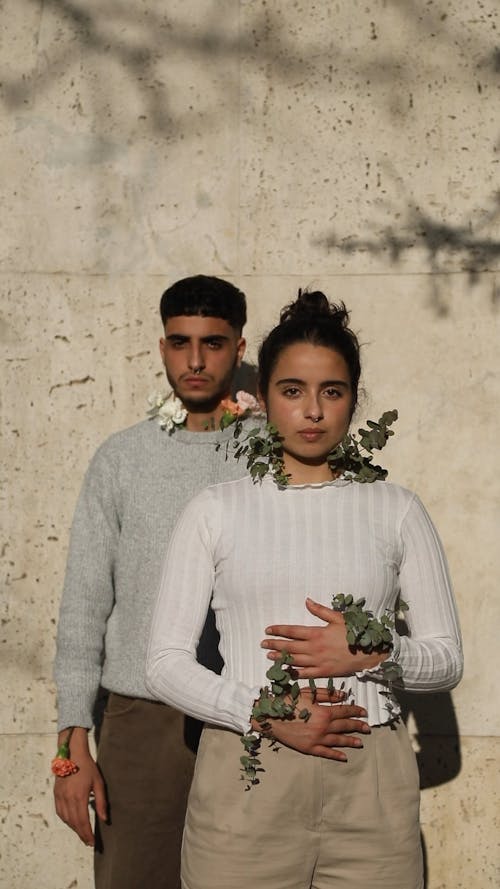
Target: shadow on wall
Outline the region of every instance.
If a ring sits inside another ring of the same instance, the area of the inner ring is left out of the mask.
[[[383,113],[400,121],[402,110],[397,94],[400,87],[411,87],[415,78],[415,59],[403,51],[387,50],[379,32],[383,28],[385,12],[379,13],[380,23],[371,20],[365,38],[377,51],[360,53],[346,42],[342,28],[349,27],[349,19],[332,16],[331,27],[324,31],[321,44],[307,40],[303,33],[298,40],[293,18],[286,17],[284,9],[267,4],[246,4],[244,34],[238,28],[239,3],[221,5],[220,0],[206,3],[195,20],[187,8],[181,16],[159,0],[152,0],[143,6],[120,0],[102,3],[91,8],[82,0],[18,0],[19,6],[38,13],[37,51],[44,18],[52,16],[54,28],[52,43],[41,46],[35,69],[14,78],[4,71],[2,78],[3,99],[8,108],[15,109],[34,99],[62,74],[66,74],[86,56],[102,56],[105,63],[115,60],[140,98],[152,128],[164,132],[178,122],[171,111],[169,97],[173,85],[164,81],[170,70],[158,68],[183,54],[194,63],[202,59],[246,59],[257,69],[270,65],[265,77],[295,82],[298,77],[303,77],[302,88],[307,91],[312,59],[316,72],[325,76],[330,91],[342,91],[346,76],[354,74],[367,84],[378,87],[395,87],[380,99]],[[446,4],[425,8],[411,0],[389,4],[395,25],[409,25],[414,35],[414,42],[431,41],[435,48],[434,58],[456,55],[461,22],[446,12]],[[487,88],[497,86],[500,69],[500,48],[484,46],[479,35],[467,29],[467,52],[476,61],[475,69]],[[100,85],[106,117],[118,110],[123,113],[122,95],[113,94],[111,82],[104,77]],[[233,82],[225,76],[222,88],[225,100],[233,87],[239,88],[238,74]],[[464,83],[464,91],[477,86]],[[119,110],[112,106],[117,98],[120,104]],[[429,73],[435,70],[437,62],[431,65]]]
[[[421,789],[435,787],[453,780],[461,771],[461,747],[457,721],[451,695],[449,692],[422,695],[412,694],[397,690],[396,695],[401,706],[403,719],[406,724],[411,714],[415,722],[416,730],[416,739],[418,746],[417,759],[420,775]]]
[[[452,780],[461,772],[461,749],[458,725],[451,695],[449,692],[421,695],[409,693],[395,689],[395,693],[401,706],[403,719],[406,725],[410,716],[413,716],[416,728],[416,740],[419,748],[416,755],[420,776],[420,789],[436,787]],[[421,834],[424,863],[424,889],[429,886],[429,879],[425,836]]]
[[[277,77],[294,78],[306,74],[307,62],[289,40],[282,21],[265,7],[256,13],[246,34],[239,34],[237,14],[232,21],[217,0],[205,5],[198,20],[191,19],[187,8],[184,16],[177,10],[172,13],[160,0],[148,3],[146,9],[123,0],[89,8],[86,3],[66,0],[18,0],[28,8],[39,7],[36,61],[33,69],[14,78],[6,72],[2,78],[2,97],[7,108],[14,111],[32,103],[56,81],[88,58],[90,72],[98,57],[107,65],[115,61],[132,100],[123,107],[123,92],[114,92],[111,78],[104,76],[100,82],[99,107],[93,109],[94,118],[102,120],[104,130],[112,119],[126,130],[136,129],[138,107],[141,111],[139,119],[147,122],[149,132],[166,135],[181,132],[185,135],[199,136],[201,122],[205,131],[218,122],[220,108],[226,108],[231,101],[239,102],[239,72],[226,71],[220,81],[220,100],[209,109],[206,95],[199,106],[182,113],[174,109],[171,99],[175,86],[172,70],[178,60],[183,58],[193,65],[211,60],[223,63],[229,59],[249,58],[258,66],[271,61]],[[54,39],[45,45],[41,39],[43,21],[52,18],[47,30],[53,29]],[[209,69],[210,82],[214,71]],[[134,96],[140,101],[134,106]]]
[[[320,43],[310,43],[292,27],[293,19],[271,5],[245,4],[244,30],[239,29],[239,4],[206,3],[198,19],[180,7],[173,15],[160,0],[138,5],[122,0],[90,7],[80,0],[19,0],[19,5],[31,11],[36,43],[33,65],[18,76],[2,71],[2,98],[9,111],[32,109],[40,95],[59,79],[68,79],[88,63],[89,73],[100,76],[99,90],[91,96],[92,138],[83,144],[90,163],[93,158],[112,157],[117,145],[104,137],[111,128],[116,144],[138,141],[147,132],[167,137],[197,138],[220,125],[221,110],[240,105],[242,91],[250,87],[240,81],[240,67],[214,69],[230,60],[242,61],[269,84],[285,82],[312,96],[320,83],[325,95],[341,96],[349,79],[381,88],[376,100],[383,115],[400,126],[415,77],[414,63],[424,64],[419,57],[398,50],[382,40],[384,14],[412,29],[415,47],[425,40],[434,46],[433,62],[427,62],[430,76],[435,77],[443,59],[458,72],[463,64],[460,47],[474,63],[460,87],[470,106],[479,95],[499,89],[500,48],[482,43],[481,31],[463,27],[460,17],[448,15],[447,4],[434,3],[431,9],[407,0],[389,5],[390,12],[372,13],[377,21],[369,22],[364,53],[344,39],[342,28],[349,27],[349,19],[332,19],[332,29],[326,29]],[[439,220],[405,196],[402,215],[392,205],[387,208],[389,224],[354,235],[330,230],[312,245],[327,252],[336,251],[345,254],[367,253],[385,258],[394,266],[418,248],[426,253],[432,302],[439,316],[449,312],[450,299],[447,278],[449,261],[453,259],[453,270],[467,272],[471,286],[500,259],[500,241],[492,231],[500,216],[500,196],[493,193],[490,207],[474,215],[483,221],[476,225],[469,219],[458,225]],[[178,61],[204,66],[211,89],[193,97],[193,105],[181,111],[174,102]],[[68,116],[83,114],[77,92]],[[500,290],[492,283],[492,306],[500,302]],[[119,77],[109,76],[110,61]],[[131,97],[124,105],[123,95]]]
[[[407,724],[410,714],[414,719],[416,731],[416,740],[419,747],[417,754],[417,761],[419,768],[421,790],[449,782],[459,774],[461,767],[461,750],[458,724],[450,692],[443,692],[427,694],[413,694],[402,689],[394,688],[394,692],[401,707],[403,721]],[[396,629],[400,636],[409,636],[409,629],[404,619],[397,618]]]
[[[487,233],[500,219],[500,193],[494,193],[491,210],[483,212],[484,222],[474,230],[471,222],[457,227],[436,221],[418,207],[409,204],[406,219],[396,226],[391,224],[370,236],[360,237],[343,237],[333,232],[313,243],[328,252],[335,250],[345,254],[366,253],[376,256],[386,256],[392,265],[396,265],[411,252],[420,248],[425,252],[430,275],[429,282],[432,300],[438,315],[444,316],[448,314],[450,301],[446,284],[446,262],[451,259],[459,263],[459,271],[467,273],[471,287],[477,282],[481,273],[495,270],[495,265],[500,259],[500,241]],[[493,280],[491,295],[492,306],[500,302],[500,289]],[[394,219],[400,214],[392,213]]]

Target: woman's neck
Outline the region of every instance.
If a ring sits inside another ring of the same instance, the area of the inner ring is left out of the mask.
[[[327,462],[321,463],[317,465],[304,463],[285,454],[284,463],[284,471],[289,477],[289,485],[317,484],[330,481],[338,476],[339,472],[333,474]]]

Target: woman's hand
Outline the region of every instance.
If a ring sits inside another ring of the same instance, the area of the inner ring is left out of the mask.
[[[278,638],[266,638],[261,643],[261,647],[270,650],[267,657],[272,660],[277,660],[284,648],[293,657],[293,666],[300,678],[320,678],[348,676],[360,671],[377,666],[389,657],[388,653],[373,652],[368,654],[360,650],[352,652],[347,644],[345,622],[341,613],[307,598],[306,606],[310,613],[326,622],[326,626],[273,625],[266,628],[265,633]]]
[[[54,792],[56,813],[70,828],[74,830],[82,841],[89,846],[94,846],[95,840],[90,821],[89,812],[89,800],[93,794],[97,816],[104,822],[107,818],[107,806],[104,782],[97,765],[91,755],[88,746],[87,730],[79,727],[74,727],[71,738],[71,758],[79,766],[79,771],[72,775],[55,778]],[[59,743],[63,742],[65,732],[60,732]]]
[[[347,762],[347,755],[342,751],[333,748],[346,747],[363,747],[362,740],[351,733],[355,732],[370,733],[370,726],[361,719],[367,715],[365,710],[357,705],[344,703],[335,703],[335,701],[344,700],[345,696],[341,693],[330,693],[326,688],[318,688],[315,694],[308,690],[302,690],[297,700],[296,718],[290,720],[275,718],[268,720],[271,725],[270,736],[281,743],[302,753]],[[300,719],[298,715],[302,709],[307,709],[310,714],[308,720]],[[262,726],[255,722],[252,728],[261,732]]]

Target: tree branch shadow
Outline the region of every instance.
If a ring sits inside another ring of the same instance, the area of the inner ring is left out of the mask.
[[[107,2],[92,10],[72,0],[24,0],[28,5],[41,7],[37,42],[39,42],[43,18],[52,15],[54,20],[74,33],[74,40],[59,39],[43,52],[42,68],[37,64],[32,72],[26,72],[20,77],[2,76],[3,101],[8,110],[15,111],[33,103],[61,75],[69,72],[80,56],[99,56],[108,64],[114,60],[127,80],[127,90],[138,96],[143,118],[148,120],[152,132],[163,134],[198,126],[187,114],[181,115],[173,109],[171,99],[172,87],[165,79],[169,72],[168,63],[181,53],[193,63],[215,59],[220,63],[231,59],[239,61],[243,55],[251,57],[258,63],[272,61],[282,76],[292,78],[306,71],[306,62],[289,43],[283,24],[267,9],[259,13],[251,31],[245,34],[225,32],[221,26],[220,9],[216,2],[206,8],[204,27],[194,27],[190,19],[172,18],[166,10],[156,11],[151,3],[145,11],[119,0]],[[229,97],[239,98],[238,68],[233,74],[221,78],[220,88],[226,104]],[[108,106],[114,111],[110,83],[103,77],[100,90],[102,107]],[[205,129],[219,117],[218,108],[211,114],[204,108],[204,123]],[[75,39],[80,53],[75,53]]]
[[[458,267],[458,271],[466,272],[470,286],[477,284],[481,273],[495,271],[500,260],[500,240],[488,232],[500,219],[500,192],[495,192],[491,199],[491,208],[483,214],[483,222],[474,228],[471,220],[462,225],[452,225],[438,221],[409,201],[406,219],[396,226],[392,223],[384,227],[380,233],[364,237],[349,236],[345,237],[333,232],[312,242],[328,253],[335,251],[349,255],[357,253],[368,253],[374,256],[386,257],[390,264],[395,266],[403,262],[412,251],[421,250],[425,253],[428,270],[431,301],[440,317],[449,314],[451,301],[445,279],[450,275],[450,263]],[[491,293],[491,302],[494,307],[500,300],[500,290],[494,281]]]

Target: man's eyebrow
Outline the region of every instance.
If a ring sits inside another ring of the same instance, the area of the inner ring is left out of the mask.
[[[225,342],[229,340],[229,337],[222,334],[217,334],[209,334],[202,337],[200,339],[202,343],[213,342]],[[191,336],[187,334],[177,333],[173,332],[164,337],[168,341],[179,341],[186,342],[190,340]]]
[[[214,342],[212,341],[224,342],[229,340],[229,337],[225,335],[219,334],[214,334],[212,335],[208,335],[201,338],[202,342],[209,342],[207,341]]]
[[[344,380],[326,380],[319,383],[319,387],[332,386],[336,386],[345,388],[349,388],[349,383]],[[284,378],[276,381],[275,385],[293,384],[298,385],[306,385],[306,381],[302,380],[298,378]]]

